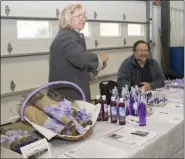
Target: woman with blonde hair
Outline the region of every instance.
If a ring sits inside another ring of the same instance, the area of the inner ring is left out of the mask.
[[[85,95],[88,102],[91,102],[90,87],[90,80],[95,78],[100,70],[104,69],[106,67],[106,63],[109,59],[109,57],[106,53],[102,52],[98,55],[91,52],[86,49],[86,45],[84,35],[80,31],[84,28],[86,19],[86,14],[85,10],[83,6],[79,4],[72,4],[63,9],[60,16],[59,23],[59,30],[50,47],[49,68],[49,82],[54,81],[69,81],[74,83],[78,85],[83,91]],[[63,86],[61,87],[55,87],[51,88],[59,93],[64,95],[74,100],[78,100],[82,99],[80,93],[75,89],[68,86]]]

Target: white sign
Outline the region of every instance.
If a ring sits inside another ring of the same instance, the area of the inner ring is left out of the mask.
[[[52,158],[51,150],[49,145],[46,139],[45,138],[40,140],[39,140],[30,144],[20,148],[23,156],[23,158]]]

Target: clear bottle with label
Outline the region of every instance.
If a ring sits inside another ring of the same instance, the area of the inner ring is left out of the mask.
[[[126,91],[125,87],[122,87],[121,98],[125,98],[126,92]]]
[[[118,90],[116,86],[114,89],[115,89],[116,99],[115,97],[116,101],[118,97],[119,98]]]
[[[126,123],[126,109],[125,104],[123,98],[120,98],[119,107],[119,125],[125,125]]]
[[[128,85],[125,85],[126,96],[127,95],[129,94],[129,89]]]
[[[101,102],[100,95],[96,95],[95,104],[96,105],[97,104],[101,104]],[[99,115],[97,119],[97,121],[101,121],[102,119],[101,120],[102,112],[102,106],[100,109]]]
[[[146,88],[142,87],[140,95],[140,100],[144,101],[145,99],[145,89]]]
[[[109,117],[108,112],[108,105],[106,99],[106,95],[102,95],[102,100],[101,104],[102,108],[102,121],[108,121]]]
[[[112,89],[112,97],[113,95],[116,99],[116,93],[115,89]]]
[[[139,93],[139,90],[138,85],[135,85],[135,93],[138,97]]]
[[[134,91],[134,87],[132,86],[131,86],[131,91],[132,95]]]
[[[115,97],[111,97],[110,109],[111,119],[111,123],[117,123],[117,105]]]
[[[135,112],[133,106],[133,105],[135,101],[134,100],[134,95],[133,97],[132,93],[130,93],[129,104],[129,114],[133,116],[135,116]]]

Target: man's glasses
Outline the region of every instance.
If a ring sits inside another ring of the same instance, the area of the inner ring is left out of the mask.
[[[138,49],[140,50],[135,50],[135,52],[142,53],[148,53],[150,51],[148,50],[142,50]]]

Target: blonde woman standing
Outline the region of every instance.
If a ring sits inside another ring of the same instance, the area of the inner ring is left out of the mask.
[[[95,78],[100,70],[104,69],[106,67],[106,63],[109,59],[109,57],[106,53],[102,52],[98,55],[95,54],[87,50],[84,35],[80,31],[84,28],[86,19],[86,14],[85,10],[82,5],[78,4],[74,4],[66,7],[61,13],[59,23],[59,30],[50,47],[49,68],[49,82],[56,81],[69,81],[74,83],[78,85],[83,91],[85,95],[88,102],[91,102],[90,87],[90,80]],[[79,92],[75,89],[68,86],[63,86],[61,87],[55,87],[51,88],[59,93],[69,97],[75,100],[81,100],[82,98]]]

